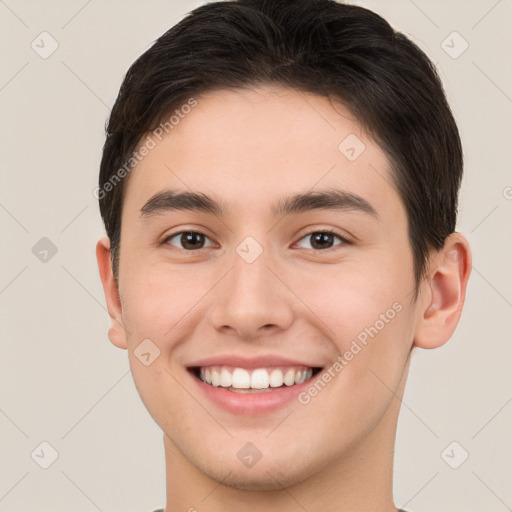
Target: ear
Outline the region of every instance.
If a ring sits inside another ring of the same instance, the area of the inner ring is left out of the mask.
[[[425,349],[437,348],[447,342],[453,334],[461,316],[468,281],[472,266],[472,259],[469,244],[466,238],[459,233],[454,233],[447,237],[443,248],[434,254],[431,260],[431,270],[429,279],[422,285],[420,317],[418,322],[414,339],[414,345]]]
[[[110,245],[110,241],[108,237],[104,236],[97,242],[96,249],[96,255],[100,276],[104,291],[108,312],[111,319],[111,325],[108,332],[108,336],[111,342],[119,348],[126,349],[127,347],[126,331],[122,319],[122,308],[117,284],[113,277],[111,261]]]

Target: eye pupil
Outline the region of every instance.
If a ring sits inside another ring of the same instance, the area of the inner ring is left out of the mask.
[[[332,244],[333,240],[333,235],[332,233],[322,232],[311,234],[313,242],[312,245],[315,249],[316,248],[322,249],[327,248],[321,245],[327,241],[328,244]],[[320,244],[320,247],[314,247],[319,244]]]
[[[182,246],[186,249],[197,249],[197,242],[195,245],[194,241],[198,242],[197,241],[198,237],[202,243],[200,245],[204,244],[204,235],[200,233],[194,232],[186,232],[181,234],[181,240]]]

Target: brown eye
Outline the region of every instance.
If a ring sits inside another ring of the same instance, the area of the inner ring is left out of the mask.
[[[177,247],[183,249],[190,251],[203,248],[206,239],[209,239],[203,233],[191,231],[183,231],[169,236],[164,242],[176,247],[176,245],[170,241],[177,239],[179,244],[182,245]]]
[[[342,245],[347,241],[332,231],[318,231],[317,232],[313,232],[306,235],[300,240],[310,240],[311,247],[302,247],[307,249],[311,248],[317,250],[328,249],[332,248],[332,245],[335,238],[339,239],[342,243],[336,245]]]

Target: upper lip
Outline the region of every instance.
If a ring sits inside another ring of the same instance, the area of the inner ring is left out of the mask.
[[[301,361],[283,357],[276,355],[265,355],[249,358],[239,356],[231,354],[226,354],[202,359],[186,365],[188,368],[197,367],[203,367],[216,365],[220,366],[224,365],[242,368],[253,369],[275,366],[298,366],[316,368],[320,368],[324,365],[314,363]]]

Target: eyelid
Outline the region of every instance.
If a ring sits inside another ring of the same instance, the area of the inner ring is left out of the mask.
[[[326,249],[317,249],[319,250],[311,249],[307,249],[316,252],[321,252],[334,251],[338,247],[351,244],[353,243],[344,235],[339,232],[333,228],[319,228],[310,229],[301,235],[298,239],[293,245],[297,244],[302,240],[307,237],[317,233],[326,233],[331,234],[339,238],[342,243]]]
[[[197,229],[181,229],[181,230],[165,235],[159,245],[168,245],[178,250],[182,250],[189,253],[198,252],[202,249],[208,248],[206,247],[192,251],[190,250],[181,249],[177,247],[173,246],[169,243],[169,240],[186,233],[191,233],[203,235],[206,238],[211,241],[213,246],[217,245],[211,238],[211,237],[201,230]]]
[[[305,233],[304,231],[293,245],[294,246],[307,237],[317,233],[326,233],[331,234],[339,238],[342,242],[342,243],[326,249],[310,249],[316,252],[334,251],[338,246],[348,245],[353,243],[350,239],[333,228],[324,228],[320,227],[318,228],[310,228]],[[191,233],[200,234],[211,241],[213,245],[217,244],[205,233],[199,229],[194,229],[184,229],[165,235],[161,243],[161,245],[167,244],[175,249],[184,251],[190,253],[198,252],[202,249],[206,249],[208,247],[204,247],[196,250],[189,250],[181,249],[170,244],[169,240],[179,235],[186,233]]]
[[[301,236],[301,238],[307,235],[315,233],[330,233],[338,236],[346,242],[350,244],[351,240],[350,235],[345,231],[339,230],[335,228],[331,227],[314,226],[312,227],[304,228],[305,230]]]

